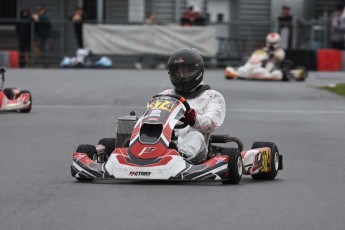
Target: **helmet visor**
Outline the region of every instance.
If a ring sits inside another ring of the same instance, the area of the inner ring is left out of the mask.
[[[174,65],[176,66],[172,66],[169,71],[171,79],[171,80],[176,81],[177,81],[188,78],[195,75],[198,71],[199,70],[197,66],[193,65]]]

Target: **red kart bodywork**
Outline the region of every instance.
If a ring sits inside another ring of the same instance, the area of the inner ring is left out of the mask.
[[[32,100],[30,92],[26,91],[21,91],[18,89],[5,89],[4,91],[0,91],[0,111],[14,111],[29,112],[31,109],[32,104]],[[10,92],[7,96],[5,92]]]

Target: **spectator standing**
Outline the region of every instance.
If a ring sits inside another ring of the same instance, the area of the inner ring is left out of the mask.
[[[184,13],[180,20],[181,27],[182,26],[191,26],[194,20],[194,7],[192,6],[190,6]]]
[[[42,56],[41,54],[43,60],[46,61],[49,56],[51,48],[51,38],[52,26],[50,21],[50,17],[46,9],[43,5],[38,5],[36,13],[33,14],[32,17],[35,23],[35,33],[38,39],[42,53]]]
[[[76,7],[73,13],[69,18],[73,23],[74,21],[74,25],[75,35],[77,40],[78,48],[82,49],[83,48],[83,44],[82,29],[83,23],[85,19],[84,14],[83,8],[78,6],[79,7]]]
[[[201,13],[199,9],[196,9],[194,12],[192,25],[199,26],[205,26],[206,24],[206,19],[202,13]]]
[[[331,26],[330,39],[332,48],[337,49],[343,50],[344,48],[344,40],[345,28],[342,22],[342,15],[344,11],[344,6],[342,5],[338,5],[335,12],[332,13],[331,20]]]
[[[26,65],[30,55],[31,49],[31,17],[29,9],[22,9],[20,13],[20,20],[16,25],[16,33],[18,38],[19,48],[19,64],[20,68],[24,68]]]
[[[151,13],[146,17],[145,22],[144,24],[147,25],[155,25],[156,23],[156,15],[153,13]]]
[[[290,11],[290,7],[285,5],[283,7],[282,5],[282,10],[281,14],[278,18],[279,24],[279,33],[281,34],[283,42],[285,40],[287,40],[287,44],[285,48],[284,46],[283,48],[290,49],[292,48],[292,34],[293,32],[292,27],[293,21],[293,17]]]

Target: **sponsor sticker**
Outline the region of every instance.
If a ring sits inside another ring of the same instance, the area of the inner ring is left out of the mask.
[[[130,171],[129,174],[129,176],[148,176],[146,177],[150,176],[151,172],[139,171]]]
[[[76,159],[76,163],[78,161],[81,161],[79,160],[85,156],[85,154],[77,153],[79,154],[74,154],[73,158]]]
[[[262,161],[261,162],[262,167],[261,168],[261,172],[269,172],[269,151],[266,150],[262,152],[261,157]]]
[[[153,110],[151,111],[149,116],[152,117],[150,116],[155,116],[160,117],[161,113],[161,110]]]
[[[224,161],[225,159],[226,158],[221,157],[217,160],[216,164],[218,164]]]
[[[154,147],[144,147],[140,153],[137,155],[140,156],[143,154],[149,154],[157,148]]]
[[[180,59],[174,60],[174,64],[183,63],[184,61],[182,57],[178,58]]]

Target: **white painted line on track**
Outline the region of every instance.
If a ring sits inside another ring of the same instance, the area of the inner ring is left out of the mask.
[[[233,112],[254,113],[282,113],[303,114],[341,114],[341,115],[345,114],[345,110],[329,110],[331,111],[325,110],[289,110],[269,109],[227,109],[228,112]],[[112,105],[35,105],[34,104],[33,109],[37,108],[38,109],[133,109],[144,110],[145,108],[146,107],[140,106],[122,106],[116,105],[118,106]]]
[[[145,107],[141,106],[121,106],[103,105],[35,105],[35,108],[44,109],[145,109]]]
[[[345,111],[339,110],[298,110],[283,110],[261,109],[227,109],[227,111],[232,112],[236,112],[255,113],[291,113],[298,114],[296,113],[305,114],[345,114]]]

